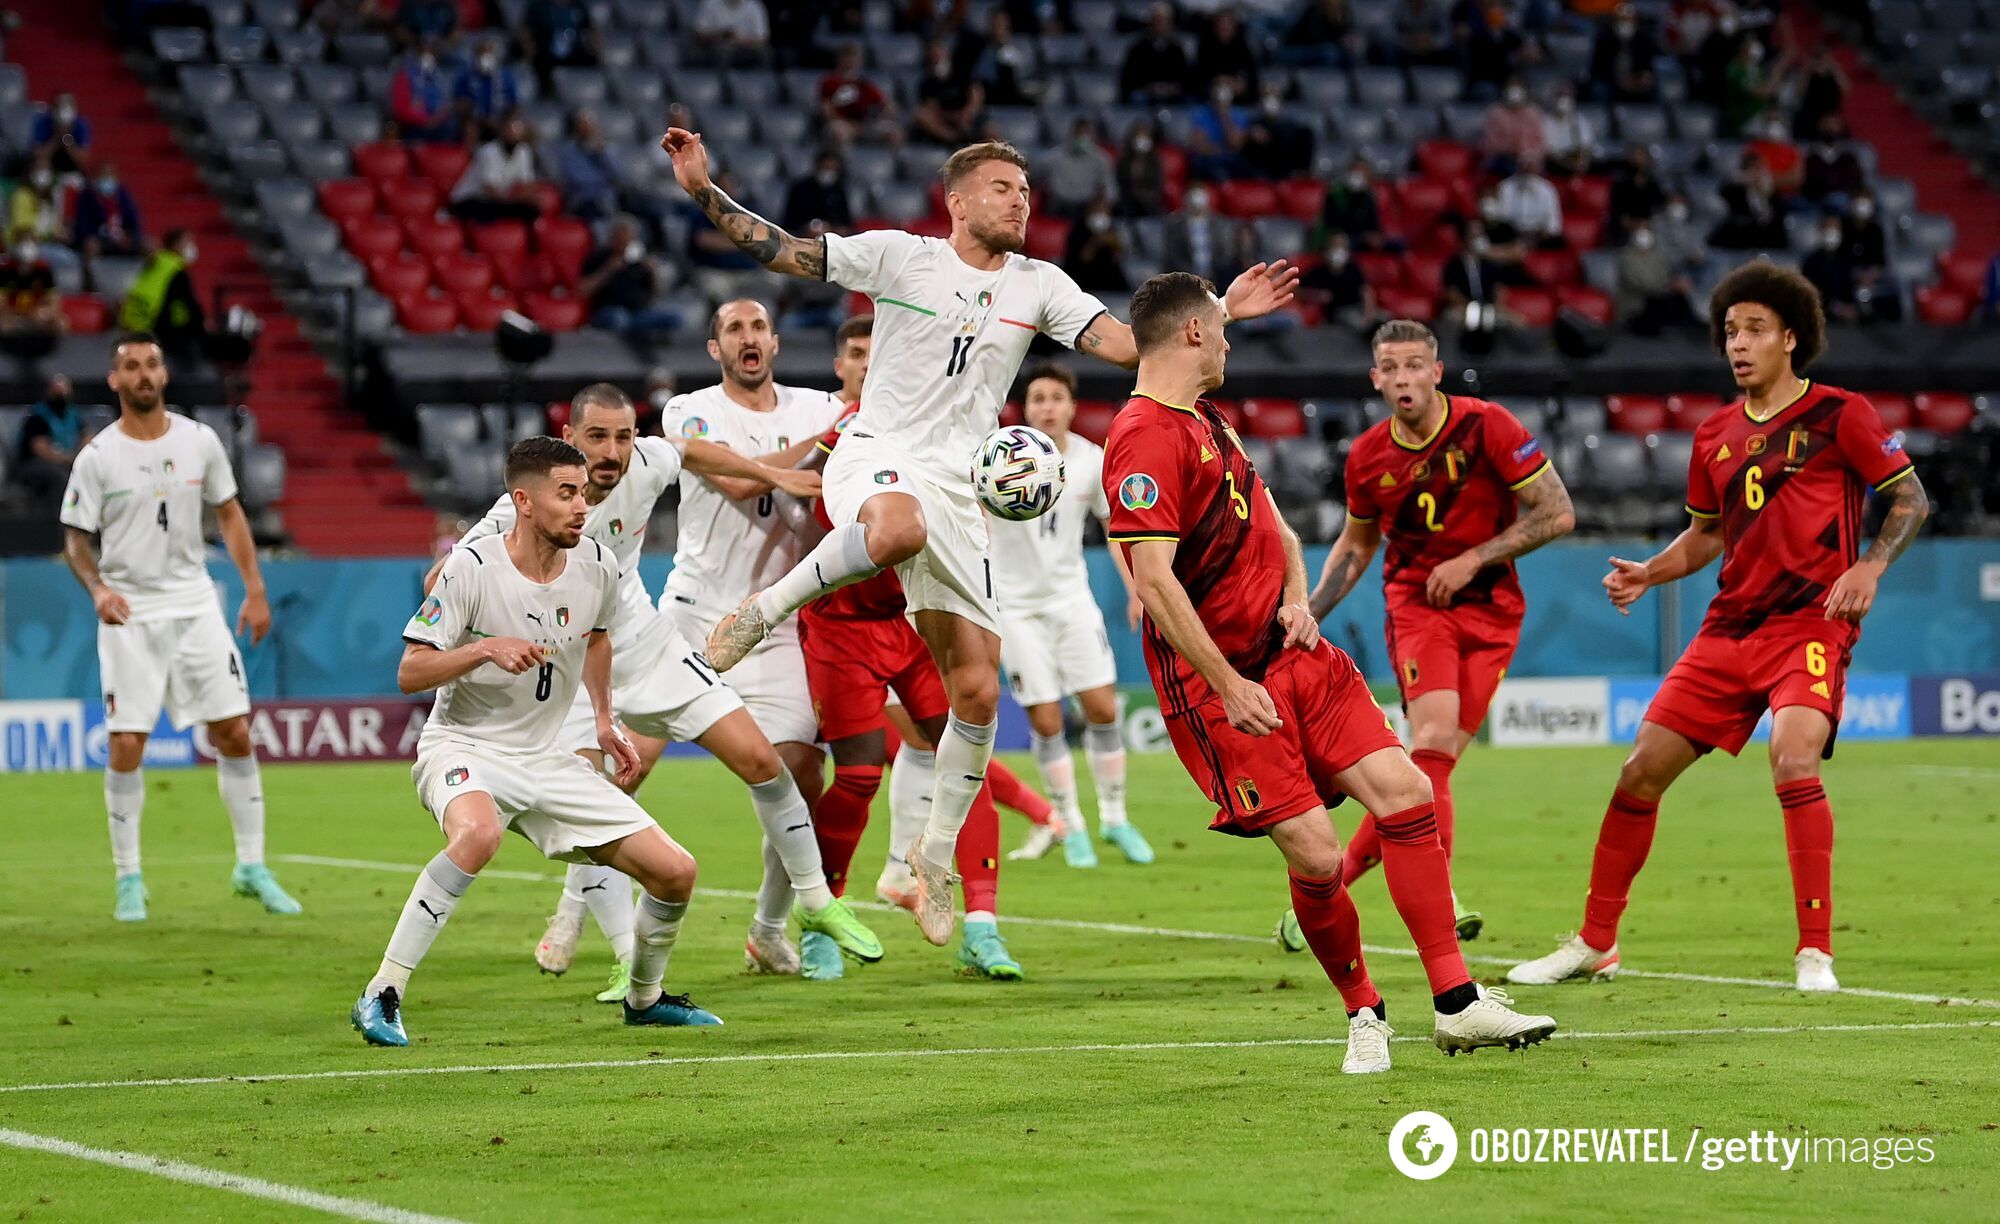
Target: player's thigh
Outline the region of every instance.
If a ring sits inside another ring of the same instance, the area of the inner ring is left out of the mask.
[[[534,797],[534,782],[519,761],[472,746],[446,741],[421,748],[411,773],[421,801],[437,820],[449,844],[470,846],[479,865],[492,856],[507,825]],[[578,756],[568,757],[586,771],[591,767]]]
[[[168,676],[166,704],[174,726],[183,729],[196,723],[214,723],[246,715],[250,708],[247,681],[239,651],[218,607],[211,607],[204,613],[180,620]]]
[[[889,762],[886,731],[879,726],[873,730],[833,740],[827,746],[837,768],[883,766]]]
[[[1459,672],[1457,726],[1468,737],[1476,733],[1485,719],[1500,683],[1504,678],[1518,644],[1519,623],[1497,616],[1474,614],[1462,630]]]
[[[1740,642],[1708,634],[1697,634],[1662,682],[1643,718],[1682,737],[1700,749],[1719,748],[1733,755],[1740,752],[1767,707],[1769,689],[1754,672]]]
[[[890,672],[882,657],[881,635],[875,622],[813,616],[801,625],[803,653],[808,686],[820,738],[832,743],[862,735],[880,726]]]
[[[885,448],[870,445],[870,440],[850,437],[835,448],[824,469],[822,499],[830,521],[837,527],[861,521],[869,525],[871,558],[887,555],[897,562],[925,546],[929,531],[928,513],[920,489],[923,479],[904,466],[900,458]]]
[[[1253,736],[1230,726],[1219,700],[1211,699],[1188,712],[1165,719],[1170,741],[1188,774],[1217,807],[1210,828],[1235,836],[1262,836],[1271,826],[1322,805],[1322,800],[1306,768],[1297,724],[1289,708],[1274,695],[1283,725],[1269,735]]]
[[[530,801],[511,821],[512,828],[533,843],[546,858],[568,862],[596,862],[589,852],[658,825],[636,802],[576,754],[552,752],[528,759],[534,786]]]
[[[644,735],[668,741],[693,742],[723,717],[744,707],[741,699],[692,648],[679,641],[673,649],[661,652],[658,662],[644,680],[614,696],[624,725]]]
[[[781,741],[775,745],[782,762],[809,808],[815,806],[823,791],[825,754],[815,742]]]
[[[1621,768],[1618,788],[1639,798],[1656,799],[1709,748],[1690,739],[1680,731],[1652,719],[1651,711],[1635,733],[1634,745]]]
[[[683,900],[692,889],[697,873],[695,857],[655,823],[604,845],[586,848],[588,860],[621,872],[638,882],[650,894],[662,900]]]
[[[989,552],[989,538],[986,521],[977,501],[970,495],[926,483],[920,488],[928,532],[925,548],[896,567],[911,613],[933,611],[954,614],[995,637],[993,666],[998,667],[997,647],[1001,621]]]
[[[1810,705],[1794,704],[1774,709],[1769,754],[1774,780],[1778,785],[1818,777],[1822,760],[1831,753],[1836,724],[1827,713]]]
[[[101,691],[106,710],[106,725],[109,732],[148,734],[155,730],[164,701],[170,668],[175,622],[149,622],[97,626]]]
[[[739,706],[708,727],[694,741],[744,782],[755,785],[776,778],[784,766],[775,747],[746,709]]]
[[[1452,689],[1434,689],[1408,700],[1405,705],[1405,712],[1410,725],[1410,746],[1412,750],[1446,751],[1455,755],[1462,742],[1461,717],[1462,698],[1459,692]]]
[[[1773,713],[1771,760],[1775,777],[1781,782],[1817,776],[1819,761],[1832,753],[1842,706],[1851,648],[1846,626],[1821,620],[1794,627],[1790,624],[1773,629],[1770,639],[1753,644],[1761,657],[1759,668],[1769,686],[1769,705]]]
[[[1303,749],[1304,765],[1323,799],[1330,803],[1350,792],[1345,774],[1358,763],[1387,749],[1403,756],[1403,746],[1354,662],[1343,652],[1321,641],[1309,652],[1287,651],[1267,675],[1265,688],[1291,708]],[[1367,804],[1372,812],[1396,811],[1402,808],[1383,809]]]
[[[1001,660],[1009,690],[1016,702],[1026,708],[1060,702],[1064,695],[1057,653],[1057,643],[1047,631],[1048,618],[1003,615]]]
[[[1069,613],[1044,616],[1040,621],[1052,630],[1061,688],[1064,694],[1081,694],[1088,691],[1110,688],[1116,681],[1116,663],[1102,615],[1093,602]]]
[[[1342,793],[1352,797],[1379,818],[1407,811],[1431,802],[1433,797],[1430,781],[1398,746],[1379,748],[1335,774],[1335,783]]]
[[[1269,835],[1292,871],[1304,877],[1322,879],[1337,875],[1342,870],[1342,846],[1330,815],[1324,806],[1316,806],[1309,811],[1282,821],[1270,827]]]

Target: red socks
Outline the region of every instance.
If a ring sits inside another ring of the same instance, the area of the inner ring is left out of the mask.
[[[976,795],[965,824],[960,830],[956,845],[956,866],[961,877],[964,908],[967,913],[982,911],[997,913],[1000,829],[998,811],[994,805],[990,780]]]
[[[1370,813],[1364,813],[1363,819],[1345,848],[1342,865],[1342,882],[1349,885],[1381,862],[1382,853],[1374,815]]]
[[[1303,877],[1294,872],[1288,874],[1294,911],[1307,943],[1341,996],[1349,1013],[1381,1005],[1381,996],[1370,981],[1363,958],[1358,913],[1340,877],[1317,878]]]
[[[1439,838],[1448,858],[1452,853],[1455,821],[1449,781],[1457,760],[1446,753],[1425,749],[1410,753],[1411,760],[1430,781],[1433,789],[1433,800]]]
[[[1426,804],[1380,817],[1376,822],[1387,885],[1392,901],[1411,935],[1421,958],[1434,996],[1472,981],[1458,946],[1447,856],[1440,842],[1432,804]]]
[[[993,802],[1025,815],[1034,825],[1047,825],[1052,818],[1053,808],[1049,802],[1000,761],[996,759],[989,762],[986,777]]]
[[[1585,918],[1580,934],[1585,944],[1599,951],[1608,951],[1616,944],[1618,923],[1627,905],[1630,885],[1645,863],[1656,831],[1658,800],[1643,800],[1618,789],[1614,794],[1603,821],[1594,854]]]
[[[1831,858],[1833,843],[1833,814],[1820,780],[1815,778],[1781,784],[1775,788],[1783,811],[1789,862],[1793,881],[1799,935],[1798,950],[1810,947],[1832,954]]]
[[[881,784],[883,769],[878,766],[837,766],[832,786],[823,793],[814,812],[814,828],[829,888],[837,896],[844,895],[850,865],[868,820],[872,802]]]

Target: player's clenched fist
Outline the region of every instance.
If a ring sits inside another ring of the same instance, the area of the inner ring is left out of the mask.
[[[1650,585],[1647,569],[1644,563],[1613,557],[1609,559],[1614,569],[1603,578],[1603,585],[1613,605],[1623,614],[1629,614],[1629,606],[1638,599]]]
[[[482,640],[486,659],[511,674],[520,674],[544,662],[544,649],[537,644],[518,638],[496,637]]]
[[[600,725],[598,733],[599,745],[614,766],[614,783],[622,789],[629,788],[638,777],[642,764],[640,756],[620,728],[613,724],[606,723]]]
[[[102,623],[113,625],[122,625],[126,623],[130,614],[129,605],[123,596],[107,586],[99,585],[93,593],[93,602],[96,614]]]
[[[1239,675],[1226,682],[1221,691],[1224,713],[1231,726],[1252,736],[1264,736],[1280,728],[1283,723],[1270,696],[1263,686]]]

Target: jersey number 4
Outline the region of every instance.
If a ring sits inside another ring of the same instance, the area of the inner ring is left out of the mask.
[[[163,500],[158,506],[156,518],[160,528],[163,532],[169,530],[169,519],[167,505]]]
[[[948,358],[945,373],[945,377],[956,377],[964,372],[976,336],[965,335],[952,338],[952,350]]]

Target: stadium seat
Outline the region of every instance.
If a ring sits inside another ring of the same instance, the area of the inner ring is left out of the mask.
[[[520,222],[507,221],[470,227],[470,236],[473,249],[493,259],[497,267],[503,267],[510,262],[524,262],[528,249],[528,228]]]
[[[439,334],[454,331],[459,323],[458,307],[454,301],[432,290],[428,292],[417,292],[395,297],[396,315],[402,326],[412,334]]]
[[[1378,290],[1402,285],[1404,280],[1404,261],[1393,253],[1376,251],[1360,251],[1352,256],[1354,264],[1366,284]]]
[[[359,179],[347,179],[320,183],[316,191],[321,209],[337,223],[370,215],[375,212],[377,200],[376,190],[371,182]]]
[[[1119,409],[1118,404],[1097,400],[1079,401],[1073,424],[1075,430],[1093,441],[1101,444],[1105,438]]]
[[[454,250],[431,258],[431,265],[436,283],[448,293],[461,298],[468,294],[484,294],[494,286],[497,278],[492,261],[480,254]]]
[[[218,104],[203,114],[203,125],[214,141],[226,151],[229,147],[256,140],[263,134],[265,123],[262,113],[256,108],[244,105],[239,99]]]
[[[268,36],[260,26],[224,26],[213,30],[211,34],[214,56],[218,62],[228,64],[254,64],[262,59],[268,45]]]
[[[1914,397],[1913,404],[1917,425],[1941,435],[1949,436],[1960,432],[1970,425],[1977,413],[1971,396],[1958,393],[1934,393],[1920,393]]]
[[[1410,178],[1402,181],[1396,188],[1398,210],[1401,220],[1401,231],[1406,239],[1414,242],[1427,233],[1436,222],[1453,207],[1453,188],[1446,182],[1423,178]]]
[[[1579,262],[1572,252],[1565,250],[1537,250],[1529,250],[1522,258],[1522,267],[1540,285],[1550,287],[1572,284],[1579,280],[1580,270]]]
[[[371,283],[384,295],[400,302],[404,297],[419,295],[432,284],[432,273],[429,263],[415,254],[405,250],[395,254],[378,256],[368,262]]]
[[[367,283],[366,269],[353,256],[343,251],[336,251],[321,255],[308,255],[303,262],[308,282],[317,289],[362,289]]]
[[[410,174],[411,158],[408,148],[400,141],[378,141],[355,145],[352,150],[353,163],[359,175],[378,185],[393,180],[404,178]]]
[[[1027,237],[1023,252],[1030,257],[1060,264],[1065,255],[1071,223],[1063,219],[1050,216],[1030,216]]]
[[[1426,178],[1446,183],[1476,176],[1478,160],[1476,151],[1468,145],[1452,139],[1430,139],[1418,144],[1415,151],[1417,173]]]
[[[1558,307],[1555,290],[1543,287],[1506,285],[1501,287],[1497,303],[1501,309],[1516,316],[1522,326],[1532,329],[1544,329],[1553,325]]]
[[[1253,398],[1243,400],[1242,405],[1247,431],[1250,435],[1263,438],[1297,438],[1307,434],[1307,421],[1298,401],[1289,399]]]
[[[1952,326],[1962,325],[1970,321],[1977,300],[1971,295],[1941,286],[1925,286],[1914,291],[1918,317],[1926,324]]]
[[[200,29],[180,27],[153,28],[150,38],[154,57],[163,63],[184,64],[200,62],[207,56],[208,42],[206,33]]]
[[[1605,224],[1601,217],[1579,214],[1567,214],[1563,220],[1563,234],[1565,242],[1572,251],[1581,252],[1586,258],[1603,244]]]
[[[1655,496],[1671,498],[1684,495],[1686,476],[1691,466],[1693,454],[1693,433],[1676,430],[1649,436],[1646,440],[1653,477],[1652,486]]]
[[[531,291],[523,296],[524,313],[547,330],[554,332],[574,331],[583,326],[588,312],[585,303],[580,299],[566,295],[559,296],[539,291]]]
[[[198,109],[205,112],[229,102],[235,98],[237,86],[235,74],[225,67],[202,64],[187,64],[180,68],[178,79],[181,93]],[[0,106],[19,106],[24,104],[25,99],[21,97],[0,97]],[[14,68],[10,80],[18,82],[23,79],[18,68]]]
[[[591,249],[593,238],[589,226],[573,218],[561,217],[544,217],[534,224],[536,248],[550,260],[562,285],[574,285],[580,275],[581,265]]]
[[[464,234],[459,222],[448,217],[431,216],[404,218],[401,224],[408,241],[408,247],[425,258],[435,260],[439,257],[462,252],[465,245]]]
[[[1608,177],[1583,175],[1558,178],[1556,184],[1565,214],[1574,211],[1600,217],[1609,210],[1611,183]]]
[[[1710,394],[1670,394],[1664,401],[1667,417],[1667,428],[1678,431],[1693,432],[1704,420],[1726,405],[1721,397]]]
[[[265,121],[272,137],[291,146],[320,139],[324,128],[324,118],[318,105],[309,101],[295,101],[268,103],[264,106]]]
[[[298,67],[297,78],[305,96],[324,108],[354,101],[359,93],[359,81],[354,69],[344,65],[317,63],[306,63]]]
[[[415,173],[431,181],[447,192],[456,185],[469,164],[471,155],[464,145],[452,143],[428,143],[417,145],[412,151],[412,159],[415,164]]]
[[[1614,301],[1611,295],[1592,286],[1576,284],[1565,284],[1556,289],[1558,305],[1560,309],[1573,311],[1602,326],[1612,326],[1616,314]]]
[[[400,225],[389,217],[371,216],[348,219],[341,224],[348,250],[365,264],[372,264],[374,260],[390,257],[406,249],[406,237]]]
[[[106,330],[111,320],[111,310],[105,299],[97,294],[72,293],[61,297],[61,309],[72,334],[96,334]]]
[[[445,194],[439,186],[427,179],[408,177],[383,181],[379,185],[383,209],[387,214],[401,220],[433,218],[443,206]]]
[[[1668,415],[1664,401],[1660,397],[1648,395],[1615,395],[1606,397],[1604,405],[1612,429],[1627,435],[1643,435],[1657,432],[1667,427]]]
[[[1443,294],[1443,273],[1447,261],[1445,256],[1419,251],[1412,251],[1404,256],[1401,262],[1403,283],[1408,287],[1436,298]]]
[[[1423,292],[1398,286],[1385,286],[1377,289],[1377,299],[1379,307],[1390,316],[1408,318],[1427,322],[1433,319],[1436,313],[1436,299]]]
[[[1263,217],[1278,211],[1278,196],[1275,187],[1270,182],[1259,180],[1232,180],[1218,184],[1216,210],[1226,216],[1241,218]]]
[[[1867,397],[1875,407],[1884,427],[1891,432],[1901,431],[1911,428],[1915,422],[1915,411],[1910,397],[1899,393],[1870,393]]]
[[[285,249],[298,258],[330,255],[342,248],[343,236],[338,227],[324,216],[313,215],[283,218],[274,222]]]
[[[518,309],[518,303],[503,291],[496,288],[488,291],[462,293],[454,295],[460,314],[461,323],[468,331],[489,332],[498,327],[502,315],[509,311]]]
[[[1323,214],[1325,190],[1320,181],[1310,178],[1285,180],[1277,184],[1278,210],[1287,216],[1306,223],[1316,223]]]
[[[303,178],[315,183],[348,177],[353,172],[348,147],[340,142],[322,139],[294,143],[290,149],[293,166]]]
[[[1626,495],[1643,492],[1650,483],[1645,442],[1639,437],[1621,433],[1586,436],[1583,445],[1583,463],[1590,483],[1598,488]]]

